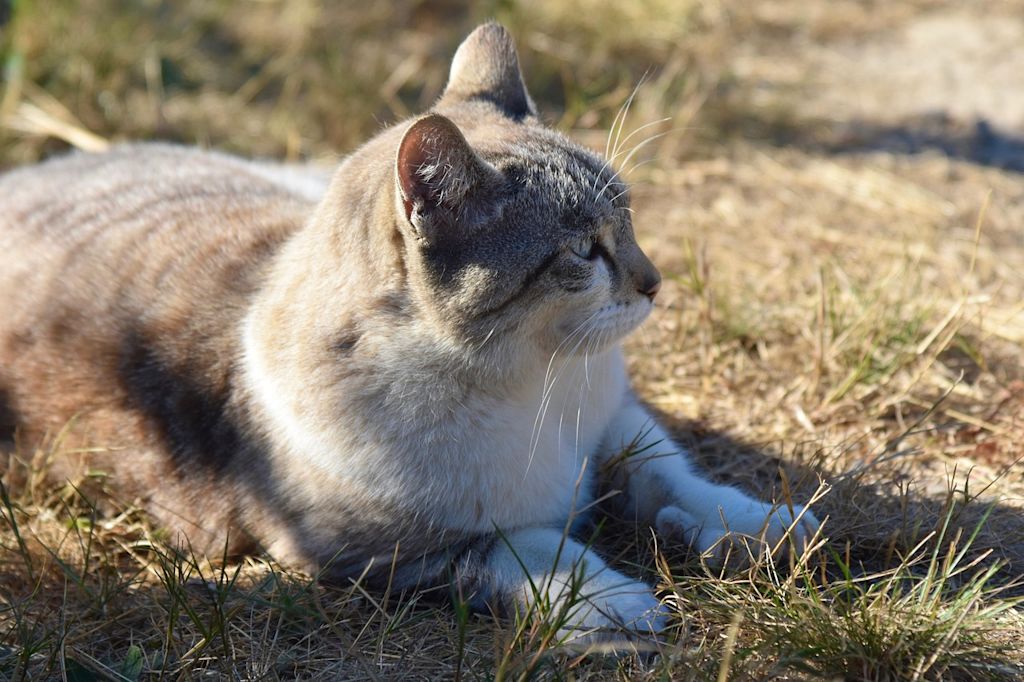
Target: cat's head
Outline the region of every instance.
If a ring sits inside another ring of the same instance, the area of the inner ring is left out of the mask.
[[[493,23],[479,27],[462,43],[453,61],[448,86],[433,112],[414,121],[405,129],[394,160],[396,218],[410,258],[409,284],[418,298],[435,312],[436,321],[466,337],[481,340],[493,334],[535,345],[543,352],[581,353],[605,348],[639,325],[651,311],[661,277],[634,240],[628,189],[605,160],[542,125],[521,77],[516,51],[507,30]]]

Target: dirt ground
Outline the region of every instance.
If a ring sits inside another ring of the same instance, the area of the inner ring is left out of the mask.
[[[864,11],[858,4],[844,3],[812,14],[787,41],[757,35],[740,49],[733,67],[749,107],[740,126],[755,133],[718,156],[652,172],[638,193],[639,225],[645,244],[668,272],[688,272],[688,245],[699,245],[713,294],[712,326],[744,328],[709,333],[737,333],[745,354],[730,354],[721,343],[711,358],[674,362],[662,355],[651,366],[639,359],[644,343],[637,344],[638,363],[656,402],[680,418],[701,420],[759,443],[796,439],[853,467],[879,451],[915,413],[946,396],[934,410],[936,437],[916,451],[913,478],[923,491],[940,493],[951,469],[997,483],[987,491],[1015,508],[1022,503],[1024,427],[1024,96],[1024,15],[1013,5],[921,12],[901,4],[874,24],[849,14]],[[853,305],[852,315],[877,316],[870,355],[894,340],[880,338],[924,314],[911,355],[927,357],[951,326],[962,325],[950,339],[969,339],[986,349],[980,356],[953,341],[908,377],[890,366],[877,383],[869,381],[839,395],[827,389],[830,360],[851,337],[842,330],[820,328],[830,306]],[[693,285],[685,277],[665,296],[668,310],[693,308]],[[760,3],[763,18],[787,26],[801,9],[792,3]],[[654,347],[676,330],[670,315],[659,317],[646,341]],[[708,385],[706,363],[735,363]],[[702,371],[661,373],[663,367],[694,367]],[[709,342],[697,336],[678,348]]]

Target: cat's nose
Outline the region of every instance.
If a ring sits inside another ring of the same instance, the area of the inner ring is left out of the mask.
[[[660,290],[661,284],[661,276],[656,271],[649,274],[639,283],[638,292],[647,297],[653,302],[654,298]]]
[[[637,292],[653,301],[661,286],[661,276],[658,270],[638,246],[634,242],[624,246],[620,250],[620,256],[631,274],[630,278]]]

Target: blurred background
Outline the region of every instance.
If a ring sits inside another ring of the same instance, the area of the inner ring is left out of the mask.
[[[72,143],[88,146],[102,143],[92,138],[119,139],[157,138],[213,146],[242,153],[295,159],[345,153],[387,124],[428,108],[444,87],[450,59],[461,39],[477,24],[493,17],[507,24],[518,40],[528,83],[548,121],[564,129],[603,130],[645,73],[650,84],[638,100],[635,115],[657,118],[683,114],[688,125],[711,91],[721,86],[726,16],[721,9],[683,0],[617,4],[583,0],[548,3],[425,1],[368,2],[290,1],[3,0],[5,85],[2,109],[7,126],[0,134],[0,164],[30,161]]]
[[[661,162],[717,154],[735,139],[842,150],[882,147],[910,153],[929,149],[1024,171],[1024,2],[1001,0],[972,3],[943,0],[757,0],[518,1],[398,0],[390,2],[335,2],[328,0],[0,0],[0,44],[5,88],[0,106],[0,166],[31,161],[73,144],[88,147],[110,140],[155,138],[207,145],[248,154],[296,159],[344,154],[381,126],[426,109],[444,87],[449,60],[460,40],[478,23],[493,17],[509,26],[519,43],[527,83],[549,122],[600,148],[619,107],[642,81],[630,114],[636,125],[672,118],[647,130],[668,135],[647,146]]]

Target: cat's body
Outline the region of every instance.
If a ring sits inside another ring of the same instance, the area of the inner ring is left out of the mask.
[[[478,602],[531,603],[530,580],[549,575],[552,602],[580,572],[589,606],[568,619],[566,628],[662,627],[657,602],[646,587],[615,572],[563,532],[591,504],[606,463],[634,440],[646,454],[612,469],[623,508],[672,539],[687,539],[705,550],[730,530],[782,537],[788,516],[740,493],[701,480],[632,396],[617,341],[650,312],[659,276],[633,240],[624,188],[604,161],[541,126],[522,83],[512,43],[500,26],[479,28],[458,51],[445,95],[431,115],[384,131],[341,164],[329,187],[285,169],[166,146],[128,146],[97,156],[78,155],[0,177],[0,395],[26,442],[63,432],[59,453],[90,445],[90,452],[60,456],[52,465],[57,476],[80,477],[85,469],[108,473],[111,487],[147,506],[163,524],[186,535],[194,547],[219,554],[228,535],[243,549],[250,538],[281,559],[324,568],[331,576],[391,580],[399,586],[453,580]],[[805,512],[795,532],[802,539],[817,523]]]
[[[22,443],[33,446],[45,435],[62,438],[59,451],[95,446],[96,451],[80,456],[56,457],[49,465],[54,475],[79,480],[84,470],[114,474],[114,486],[129,501],[143,499],[170,527],[187,531],[197,544],[212,549],[229,527],[236,543],[245,539],[235,520],[258,508],[248,503],[249,486],[231,483],[236,476],[257,483],[265,471],[251,471],[236,383],[239,330],[250,298],[268,267],[267,256],[307,220],[315,205],[249,172],[246,163],[228,157],[161,145],[123,146],[106,155],[77,155],[8,174],[0,184],[0,252],[4,253],[0,276],[0,380],[10,412],[16,415]],[[202,519],[217,531],[204,538],[187,521]]]

